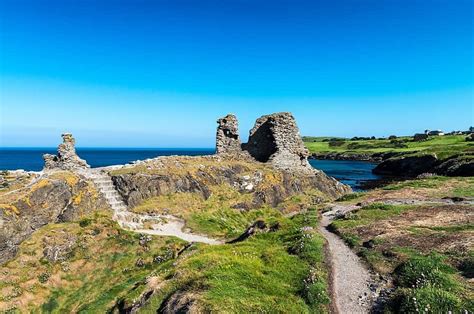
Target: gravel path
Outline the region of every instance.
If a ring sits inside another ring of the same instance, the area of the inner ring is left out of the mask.
[[[176,217],[168,215],[164,216],[164,215],[159,218],[164,218],[164,222],[152,225],[152,229],[137,229],[132,231],[136,232],[155,235],[166,236],[174,236],[184,240],[188,242],[198,242],[210,244],[223,244],[224,242],[219,240],[210,238],[205,236],[191,233],[183,231],[185,225],[184,221]]]
[[[334,206],[331,211],[324,213],[319,229],[328,242],[329,260],[330,260],[332,269],[331,274],[333,299],[335,303],[334,307],[338,313],[344,314],[349,313],[369,313],[371,308],[373,294],[369,286],[372,281],[371,274],[367,268],[362,264],[358,256],[336,235],[328,231],[326,227],[330,224],[336,212],[352,210],[351,206]]]

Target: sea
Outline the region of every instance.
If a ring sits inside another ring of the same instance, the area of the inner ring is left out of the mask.
[[[93,167],[98,167],[131,163],[131,162],[161,156],[184,155],[190,156],[209,155],[214,154],[215,150],[212,148],[76,148],[77,154],[88,162]],[[330,176],[334,177],[340,181],[351,186],[356,191],[364,190],[368,182],[380,180],[382,177],[372,174],[372,170],[377,164],[361,161],[351,161],[317,160],[311,159],[310,164],[316,168],[322,170]],[[0,148],[0,170],[12,170],[21,169],[29,171],[39,171],[43,168],[44,162],[41,156],[46,153],[52,154],[56,154],[56,148]]]

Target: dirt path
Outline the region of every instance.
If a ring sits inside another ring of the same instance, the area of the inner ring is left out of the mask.
[[[336,212],[349,211],[353,209],[351,206],[334,206],[331,211],[324,213],[322,219],[320,226],[320,231],[327,240],[328,244],[329,257],[328,259],[331,263],[332,290],[334,303],[334,307],[340,314],[353,313],[369,313],[371,308],[373,293],[370,288],[370,284],[372,281],[371,273],[361,262],[358,256],[336,235],[328,231],[326,227],[330,224],[333,219]]]

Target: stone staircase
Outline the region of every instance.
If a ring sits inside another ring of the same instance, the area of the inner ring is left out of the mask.
[[[149,215],[138,215],[129,211],[121,196],[117,191],[110,176],[106,172],[98,170],[92,170],[87,171],[86,177],[94,182],[97,187],[113,210],[113,219],[117,221],[122,228],[134,230],[143,228],[144,222],[150,220],[150,217],[156,223],[156,218],[147,216]]]
[[[80,170],[80,173],[93,182],[105,198],[113,210],[113,219],[118,222],[121,227],[125,229],[137,232],[156,235],[169,236],[174,236],[189,242],[201,242],[211,244],[220,244],[224,242],[200,235],[183,232],[184,225],[184,221],[172,216],[166,215],[157,215],[137,214],[129,211],[125,203],[120,195],[117,191],[110,176],[103,170],[99,168],[89,169]]]

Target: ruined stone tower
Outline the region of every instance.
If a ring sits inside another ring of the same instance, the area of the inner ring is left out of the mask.
[[[232,114],[229,114],[224,117],[217,120],[218,125],[217,129],[216,140],[216,154],[224,154],[237,155],[242,152],[241,148],[241,144],[238,132],[238,122],[236,116]]]
[[[86,168],[90,167],[85,160],[81,159],[76,153],[75,146],[75,140],[70,132],[62,134],[63,142],[58,147],[58,151],[57,155],[45,154],[43,156],[45,163],[44,169],[52,169],[57,168],[65,170],[71,170],[79,168]]]
[[[283,112],[263,116],[256,120],[254,127],[250,131],[248,143],[242,146],[252,157],[261,162],[269,162],[279,169],[291,171],[297,171],[314,172],[308,161],[309,152],[302,141],[297,124],[292,114],[287,112]]]

